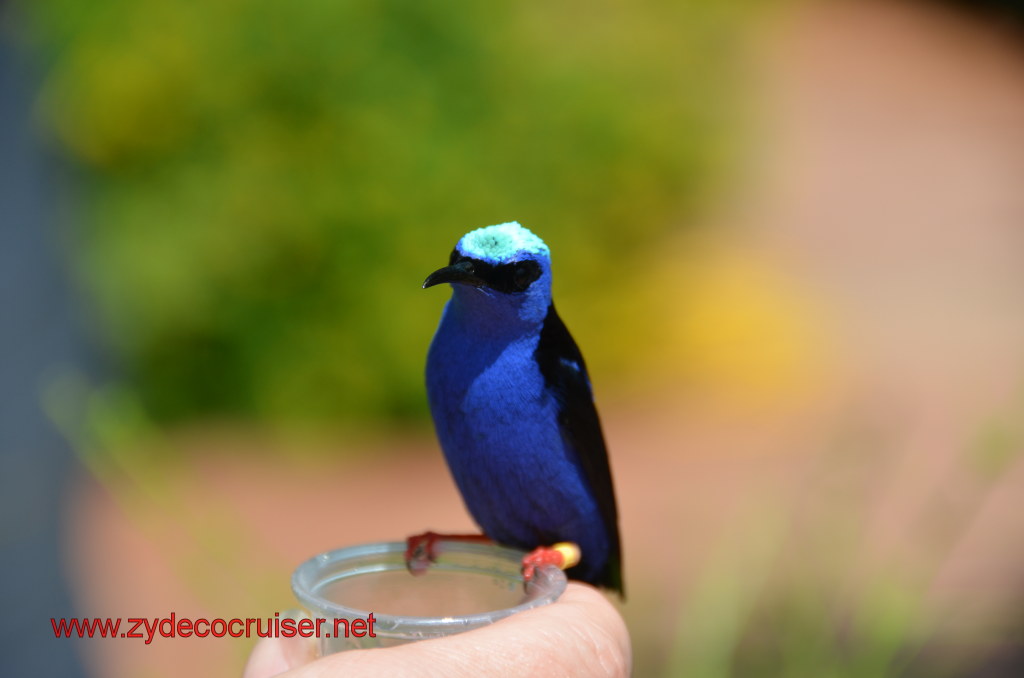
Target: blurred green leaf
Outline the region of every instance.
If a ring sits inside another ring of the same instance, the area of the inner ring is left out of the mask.
[[[745,2],[534,4],[458,1],[441,5],[402,1],[216,0],[206,2],[102,0],[84,5],[66,0],[23,2],[36,45],[49,67],[40,106],[43,121],[80,169],[84,189],[74,227],[74,248],[84,279],[99,301],[104,335],[122,361],[124,380],[159,423],[211,415],[309,423],[422,416],[422,362],[444,295],[420,293],[419,282],[441,263],[462,232],[516,218],[550,241],[567,295],[612,300],[624,275],[642,275],[641,260],[678,223],[705,188],[721,145],[731,52]]]

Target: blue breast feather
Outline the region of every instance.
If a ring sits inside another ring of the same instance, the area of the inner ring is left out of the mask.
[[[426,361],[428,394],[439,440],[468,510],[487,535],[501,543],[528,549],[561,541],[577,542],[584,555],[582,579],[594,579],[609,558],[612,545],[592,487],[588,486],[577,450],[565,438],[558,418],[563,407],[546,383],[534,356],[540,336],[538,332],[511,337],[481,335],[477,324],[463,322],[449,301]],[[578,363],[565,366],[580,371]]]

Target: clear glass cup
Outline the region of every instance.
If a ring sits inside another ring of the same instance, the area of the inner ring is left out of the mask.
[[[441,540],[436,543],[437,560],[422,574],[414,576],[407,571],[404,558],[405,542],[381,542],[343,548],[318,555],[300,565],[292,576],[292,590],[314,621],[322,619],[317,646],[321,655],[352,649],[393,646],[418,640],[441,637],[481,627],[518,612],[556,601],[566,588],[567,582],[564,572],[553,566],[539,568],[530,583],[524,587],[520,569],[523,552],[495,545]]]

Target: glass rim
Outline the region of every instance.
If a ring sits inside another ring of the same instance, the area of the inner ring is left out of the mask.
[[[316,615],[325,613],[336,618],[367,618],[372,612],[377,634],[383,636],[413,632],[423,634],[435,630],[439,636],[450,634],[454,628],[462,627],[473,628],[489,624],[519,612],[555,602],[564,592],[568,583],[564,571],[551,565],[538,568],[530,584],[539,594],[514,606],[490,611],[457,616],[429,617],[386,614],[351,607],[323,598],[315,592],[316,587],[326,582],[350,576],[407,570],[403,561],[407,543],[395,541],[359,544],[320,553],[306,560],[294,570],[291,580],[291,588],[296,597],[305,607]],[[430,565],[431,569],[494,576],[502,573],[484,567],[446,562],[443,556],[456,555],[491,556],[499,563],[507,563],[512,571],[517,571],[525,552],[499,545],[446,540],[442,538],[435,543],[443,548],[438,561]],[[396,556],[403,556],[399,559],[355,566],[358,561],[377,556]],[[335,566],[352,559],[354,567],[330,577],[323,577]]]

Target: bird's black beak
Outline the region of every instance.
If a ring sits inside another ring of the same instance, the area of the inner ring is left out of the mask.
[[[467,284],[476,287],[480,287],[486,285],[485,281],[475,275],[474,270],[473,263],[469,261],[463,261],[456,264],[442,268],[432,273],[427,277],[422,286],[424,289],[442,283],[458,283]]]

